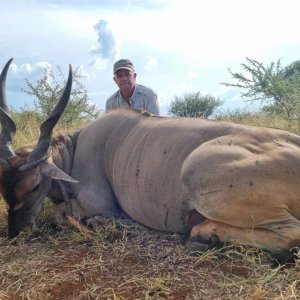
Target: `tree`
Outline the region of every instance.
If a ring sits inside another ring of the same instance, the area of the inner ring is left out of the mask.
[[[202,96],[200,92],[193,92],[189,93],[185,93],[183,97],[179,97],[175,96],[174,100],[170,102],[170,106],[169,113],[172,115],[182,117],[208,117],[212,115],[218,107],[222,105],[223,103],[221,100],[209,95]]]
[[[56,74],[54,74],[53,70],[45,67],[43,71],[43,77],[33,84],[26,78],[25,78],[27,89],[23,89],[24,92],[37,98],[35,105],[36,111],[40,114],[42,119],[45,119],[50,113],[52,109],[58,101],[61,96],[65,86],[66,82],[61,66],[56,66]],[[70,124],[75,120],[91,120],[96,118],[100,114],[100,110],[93,104],[89,103],[87,91],[81,81],[85,77],[79,73],[79,68],[76,68],[73,72],[73,79],[72,90],[69,102],[64,112],[60,121],[66,125]]]
[[[242,64],[241,65],[245,74],[232,72],[229,68],[230,74],[236,82],[234,83],[220,83],[226,86],[238,87],[244,90],[241,95],[248,101],[252,102],[256,101],[260,101],[263,106],[262,111],[271,114],[282,115],[288,118],[300,117],[300,61],[297,61],[284,68],[281,66],[281,62],[280,58],[276,63],[273,62],[269,65],[265,66],[261,63],[253,59],[246,58],[247,62]]]
[[[284,70],[284,77],[287,78],[292,78],[292,76],[298,75],[300,71],[300,60],[299,60],[297,61],[296,61],[287,66]]]

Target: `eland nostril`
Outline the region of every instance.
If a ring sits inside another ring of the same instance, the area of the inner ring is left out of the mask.
[[[24,225],[16,227],[15,225],[10,225],[8,228],[7,235],[9,239],[15,238],[17,236],[24,230],[28,229],[30,231],[28,232],[33,232],[37,230],[38,230],[38,228],[35,223],[36,222],[31,222],[31,223]]]

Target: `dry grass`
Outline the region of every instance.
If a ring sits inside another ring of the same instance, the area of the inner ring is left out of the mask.
[[[269,254],[247,247],[227,245],[222,249],[215,249],[202,254],[191,255],[185,248],[186,237],[179,235],[159,232],[143,227],[130,220],[108,220],[105,226],[97,231],[94,237],[83,235],[70,226],[63,227],[51,223],[49,216],[52,206],[47,202],[39,220],[39,231],[32,233],[28,231],[21,234],[18,238],[11,240],[6,239],[6,210],[3,200],[0,198],[0,299],[112,299],[116,300],[131,299],[184,299],[188,300],[199,299],[228,299],[277,300],[300,299],[300,260],[292,267],[271,268]],[[18,146],[36,138],[36,132],[23,132],[24,136],[17,137]],[[262,125],[262,121],[246,119],[246,123]]]
[[[300,134],[300,119],[293,119],[289,120],[289,119],[271,116],[257,114],[239,113],[234,113],[231,115],[227,115],[219,117],[220,121],[221,120],[242,124],[263,127],[269,127],[282,129],[287,130],[296,134]]]
[[[14,114],[12,116],[17,126],[17,130],[13,140],[14,146],[16,148],[22,145],[28,144],[38,140],[39,136],[39,127],[41,123],[35,118],[33,118],[30,114],[26,115]],[[58,133],[62,134],[71,133],[87,125],[89,122],[82,120],[74,120],[73,124],[69,124],[67,128],[63,127],[63,126],[59,121],[53,131],[54,136],[58,134]]]
[[[15,239],[7,240],[5,236],[6,221],[1,218],[0,229],[0,299],[166,299],[283,299],[300,299],[300,260],[292,267],[271,268],[269,254],[247,247],[228,245],[221,249],[215,249],[202,254],[191,255],[185,248],[185,237],[177,234],[162,233],[141,226],[130,220],[120,219],[109,219],[104,227],[98,230],[94,237],[86,236],[68,226],[64,227],[58,226],[49,221],[48,214],[50,209],[48,205],[39,221],[41,230],[33,233],[25,232]]]

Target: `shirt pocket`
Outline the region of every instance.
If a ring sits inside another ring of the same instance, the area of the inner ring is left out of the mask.
[[[134,104],[134,106],[136,109],[143,110],[147,110],[147,104],[146,106],[147,100],[143,98],[145,97],[140,97],[142,98],[137,99]]]

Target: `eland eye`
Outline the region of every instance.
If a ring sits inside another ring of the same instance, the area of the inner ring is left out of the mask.
[[[33,193],[37,191],[39,189],[40,185],[41,184],[37,184],[31,191],[31,193]]]

